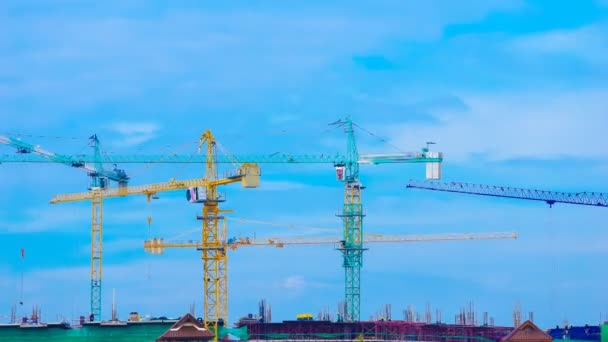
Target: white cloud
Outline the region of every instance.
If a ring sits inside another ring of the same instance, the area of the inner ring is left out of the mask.
[[[3,220],[0,224],[0,233],[19,233],[23,234],[50,231],[60,232],[82,230],[90,227],[90,210],[79,210],[62,206],[55,205],[55,206],[32,208],[26,209],[23,214],[23,219],[16,221]]]
[[[272,216],[267,218],[249,217],[246,218],[234,216],[228,216],[229,224],[231,227],[238,228],[238,226],[245,226],[249,236],[257,233],[262,236],[267,236],[271,234],[274,236],[294,236],[292,235],[302,236],[322,232],[340,233],[342,229],[340,220],[334,216],[334,212],[311,212],[303,215],[289,215],[285,214]]]
[[[263,181],[260,185],[260,191],[285,191],[298,190],[308,188],[311,186],[302,183],[290,181]]]
[[[297,291],[306,289],[307,288],[323,288],[329,285],[319,282],[306,280],[303,276],[299,275],[291,275],[282,281],[279,286],[284,289]]]
[[[22,233],[22,234],[52,231],[59,232],[73,232],[78,231],[85,232],[90,230],[91,218],[91,206],[89,201],[86,202],[58,204],[27,208],[16,213],[17,217],[10,219],[4,218],[0,214],[0,233]],[[108,227],[118,224],[131,224],[136,223],[143,227],[147,226],[146,219],[150,212],[143,209],[126,209],[115,204],[105,202],[104,209],[104,226]]]
[[[607,6],[608,8],[608,0],[596,0],[596,3],[601,6]]]
[[[112,125],[112,127],[115,131],[124,135],[150,134],[154,133],[159,129],[158,125],[154,123],[140,122],[117,122]]]
[[[135,260],[122,264],[104,264],[104,288],[102,309],[105,318],[109,315],[107,310],[110,306],[112,288],[116,288],[118,305],[122,317],[132,310],[137,310],[143,313],[159,313],[173,315],[179,315],[187,310],[187,305],[193,301],[202,299],[200,285],[202,281],[201,270],[193,276],[192,269],[200,270],[200,260],[196,257],[170,260],[161,257],[150,260]],[[24,298],[27,305],[40,305],[49,320],[57,314],[69,315],[73,311],[76,315],[88,311],[89,295],[89,282],[90,270],[89,266],[75,266],[73,267],[51,268],[28,271],[24,279]],[[4,307],[8,307],[8,301],[18,294],[16,290],[20,277],[18,273],[9,274],[8,281],[0,281],[1,290],[9,295],[1,297],[0,302]],[[173,303],[178,303],[169,308],[158,304],[160,297],[165,298]],[[175,284],[180,284],[180,291],[175,291]]]
[[[524,36],[515,39],[508,47],[515,52],[522,55],[531,55],[537,58],[550,58],[550,55],[562,54],[563,55],[574,55],[590,63],[604,65],[608,63],[608,28],[606,24],[602,23],[569,30],[557,30]]]
[[[415,3],[390,1],[347,5],[308,4],[299,10],[295,7],[278,5],[273,9],[255,10],[247,7],[225,10],[205,10],[170,8],[152,18],[109,16],[83,18],[80,12],[64,12],[60,15],[29,15],[28,11],[18,18],[2,18],[4,30],[0,34],[0,48],[3,52],[0,64],[7,77],[17,76],[23,81],[0,90],[6,96],[35,95],[54,96],[70,92],[82,95],[69,97],[79,104],[85,99],[95,102],[111,97],[140,96],[145,93],[145,85],[166,81],[167,75],[180,77],[176,83],[171,76],[174,91],[179,94],[189,93],[201,95],[206,90],[212,94],[219,89],[242,89],[315,78],[315,72],[340,60],[349,59],[352,54],[377,48],[394,39],[430,40],[440,37],[446,25],[480,19],[493,11],[521,8],[521,0],[471,1],[457,5],[450,1]],[[71,71],[69,79],[58,77],[53,71],[64,65],[69,66]],[[181,80],[181,75],[204,74],[204,81]],[[26,49],[11,50],[12,37],[18,37]],[[101,87],[94,92],[89,87]]]
[[[299,289],[303,289],[306,285],[306,283],[303,276],[290,276],[284,280],[281,286],[287,289],[294,289],[298,290]]]
[[[608,88],[594,90],[527,92],[485,94],[462,94],[462,100],[469,108],[463,113],[435,113],[438,120],[434,123],[417,123],[394,125],[390,128],[392,139],[398,146],[415,146],[422,141],[434,141],[438,143],[436,149],[445,153],[446,161],[473,161],[480,157],[490,160],[504,160],[520,158],[542,159],[569,158],[608,158],[608,146],[604,138],[604,128],[608,126],[608,118],[605,114],[608,110]]]
[[[157,123],[143,122],[117,122],[111,125],[111,129],[121,135],[120,139],[114,141],[112,145],[125,146],[132,146],[141,144],[155,138],[158,130],[161,128]]]
[[[124,252],[143,251],[144,237],[140,238],[127,238],[114,240],[104,241],[103,246],[104,253],[112,254],[116,254]],[[81,246],[80,251],[83,255],[86,255],[90,256],[91,252],[91,244],[89,243]]]

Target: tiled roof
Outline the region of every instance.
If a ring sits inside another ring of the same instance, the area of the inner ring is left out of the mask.
[[[190,314],[186,314],[177,322],[166,332],[162,336],[157,339],[157,341],[175,340],[177,339],[181,340],[188,339],[210,339],[214,336],[212,332],[205,328],[203,323],[198,321],[197,319]]]
[[[527,321],[515,329],[508,335],[501,339],[502,342],[513,341],[553,341],[552,337],[540,329],[530,321]]]

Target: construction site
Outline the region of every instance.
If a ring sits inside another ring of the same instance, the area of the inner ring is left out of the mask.
[[[348,116],[331,124],[346,134],[346,153],[310,155],[275,154],[271,155],[222,155],[218,153],[219,144],[209,129],[203,133],[198,141],[197,154],[160,156],[156,155],[125,156],[101,153],[98,137],[94,135],[89,140],[94,153],[85,155],[65,155],[52,152],[18,138],[0,136],[0,143],[15,149],[17,153],[0,155],[1,163],[57,163],[86,172],[90,179],[89,191],[56,195],[50,200],[51,204],[80,201],[91,201],[90,288],[90,309],[86,315],[54,323],[43,320],[40,308],[35,307],[30,315],[18,316],[17,303],[13,306],[9,321],[0,326],[2,340],[29,341],[42,334],[63,341],[101,341],[111,337],[113,341],[150,341],[178,322],[180,318],[155,317],[141,318],[137,312],[132,312],[127,321],[118,319],[114,297],[110,317],[102,316],[103,218],[103,202],[112,198],[143,194],[149,203],[164,192],[180,190],[185,192],[185,201],[203,206],[197,218],[201,223],[198,233],[202,240],[177,241],[156,237],[141,242],[147,253],[162,255],[167,248],[189,248],[199,252],[202,262],[202,272],[191,281],[202,281],[203,312],[199,317],[193,306],[189,311],[215,339],[266,340],[341,340],[458,341],[501,341],[523,323],[521,309],[513,310],[513,325],[497,326],[487,311],[478,316],[472,302],[462,309],[453,317],[445,318],[439,309],[432,310],[428,303],[424,312],[417,312],[411,305],[396,319],[389,303],[368,320],[361,316],[361,275],[363,252],[377,244],[469,240],[517,240],[517,232],[454,233],[448,234],[384,235],[364,233],[363,223],[366,212],[363,208],[362,192],[365,188],[360,181],[360,166],[365,165],[416,163],[425,165],[425,181],[410,181],[406,188],[421,189],[546,202],[550,207],[558,203],[602,207],[608,206],[608,193],[565,193],[462,183],[441,183],[443,153],[431,151],[429,142],[419,152],[362,154],[358,153],[354,124]],[[232,324],[228,319],[228,252],[238,249],[269,246],[281,248],[298,245],[329,245],[341,253],[344,273],[344,300],[339,303],[336,311],[325,309],[318,313],[300,313],[294,319],[273,322],[271,306],[262,299],[256,314],[248,314]],[[232,183],[239,183],[244,188],[263,187],[260,164],[297,164],[301,163],[330,164],[335,170],[335,178],[344,185],[342,210],[336,214],[343,222],[342,236],[258,237],[231,237],[227,230],[227,217],[232,210],[221,209],[227,197],[219,189]],[[132,186],[130,176],[115,165],[124,163],[201,164],[204,168],[204,177]],[[588,327],[571,340],[606,340],[606,326]],[[546,332],[564,337],[577,328],[566,327]],[[222,164],[232,164],[233,169],[220,174],[217,167]],[[526,321],[534,322],[531,311]],[[114,169],[108,169],[106,164],[114,164]]]
[[[608,342],[607,245],[608,174],[608,42],[608,0],[431,0],[149,1],[0,0],[0,342],[198,342],[235,341],[384,342]]]

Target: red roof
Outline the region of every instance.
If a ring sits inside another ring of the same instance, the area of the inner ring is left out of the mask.
[[[528,320],[515,329],[509,334],[501,339],[501,342],[514,341],[553,341],[553,338],[537,327],[535,324]]]
[[[187,341],[191,339],[196,340],[209,340],[215,337],[213,333],[204,327],[204,324],[188,313],[185,315],[160,337],[156,340],[157,342],[174,341]]]

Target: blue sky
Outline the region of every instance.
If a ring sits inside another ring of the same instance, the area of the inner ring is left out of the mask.
[[[198,136],[209,127],[230,153],[314,153],[344,151],[344,134],[326,125],[349,113],[361,127],[389,140],[389,145],[359,130],[359,147],[362,152],[416,151],[431,139],[445,155],[443,179],[568,191],[608,191],[604,182],[608,167],[605,129],[608,125],[608,3],[604,1],[423,1],[326,2],[322,1],[172,2],[121,1],[100,3],[65,1],[1,1],[0,8],[0,134],[15,134],[59,153],[88,152],[86,137],[97,132],[107,153],[193,153]],[[367,232],[389,234],[518,231],[517,241],[472,241],[372,246],[364,258],[361,317],[367,318],[389,302],[397,319],[409,303],[422,310],[427,302],[440,309],[449,323],[460,307],[473,300],[479,312],[489,311],[498,324],[510,324],[513,307],[519,302],[524,312],[533,311],[539,325],[595,323],[608,312],[604,266],[608,252],[603,209],[560,205],[550,209],[542,204],[404,189],[408,179],[424,177],[422,165],[386,165],[362,168]],[[20,277],[23,270],[25,308],[38,303],[49,320],[88,312],[90,220],[88,203],[47,205],[54,193],[85,191],[88,180],[83,173],[58,165],[4,164],[0,166],[0,316],[7,315],[19,295]],[[121,318],[133,310],[154,315],[181,315],[194,300],[202,308],[201,260],[194,250],[169,250],[162,256],[149,256],[141,250],[142,240],[150,236],[175,237],[198,226],[195,207],[186,203],[181,193],[165,195],[150,205],[142,197],[107,200],[105,204],[104,313],[108,317],[112,288],[116,289]],[[272,304],[274,319],[288,319],[301,312],[334,311],[343,294],[343,272],[338,251],[324,247],[241,249],[230,254],[230,321],[255,310],[258,299],[265,298]],[[330,166],[264,166],[261,189],[225,188],[234,217],[336,229],[343,191]],[[136,184],[201,176],[202,167],[124,165]],[[316,232],[229,221],[230,235],[310,235]],[[27,248],[26,262],[20,262],[20,247]],[[0,153],[13,153],[11,148],[0,145]]]

